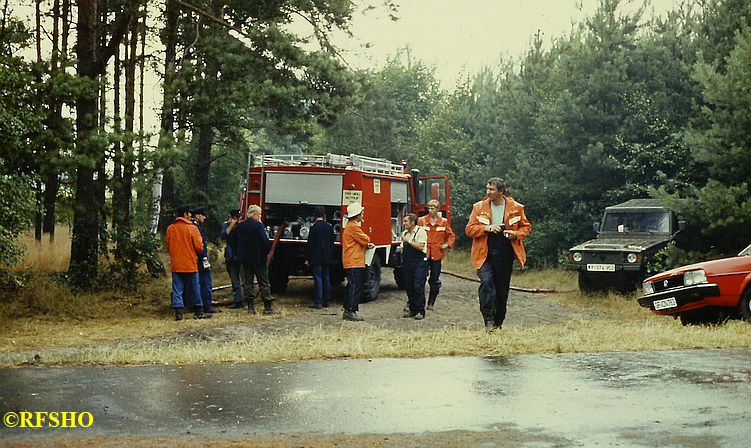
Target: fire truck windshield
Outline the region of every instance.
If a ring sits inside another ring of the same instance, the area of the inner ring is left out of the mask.
[[[421,204],[425,204],[432,199],[437,199],[442,204],[446,203],[446,178],[423,178],[418,180],[417,197],[417,203]]]

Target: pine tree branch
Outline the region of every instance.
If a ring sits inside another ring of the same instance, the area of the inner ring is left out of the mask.
[[[215,23],[232,30],[247,38],[251,38],[247,33],[218,17],[195,6],[181,0],[172,0],[177,4],[206,18]]]

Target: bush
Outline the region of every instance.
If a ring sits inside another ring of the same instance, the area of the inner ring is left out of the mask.
[[[124,239],[118,242],[118,246],[116,250],[116,260],[108,269],[108,281],[114,281],[118,284],[135,288],[141,283],[144,277],[140,267],[146,265],[150,275],[156,278],[163,273],[164,269],[159,260],[158,254],[161,247],[161,242],[159,238],[151,233],[146,229],[140,229],[132,233],[129,239]]]
[[[33,221],[34,201],[28,178],[22,177],[11,178],[10,176],[0,175],[0,286],[6,287],[11,286],[18,286],[19,279],[11,272],[9,268],[19,263],[24,255],[24,247],[16,242],[21,233],[31,228]]]

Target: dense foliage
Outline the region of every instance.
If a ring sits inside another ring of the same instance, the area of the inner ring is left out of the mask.
[[[40,115],[28,105],[37,104],[34,88],[33,67],[20,58],[13,55],[14,51],[28,42],[29,33],[19,21],[11,20],[4,23],[0,37],[0,143],[0,214],[0,286],[12,279],[7,270],[9,266],[17,263],[22,259],[23,249],[16,242],[16,238],[31,227],[34,208],[33,194],[30,188],[35,160],[34,148],[27,143],[42,131]]]

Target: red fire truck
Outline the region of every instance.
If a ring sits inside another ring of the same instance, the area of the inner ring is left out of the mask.
[[[450,190],[447,176],[420,176],[416,168],[407,173],[406,161],[400,165],[384,159],[352,155],[327,154],[323,155],[263,155],[250,161],[240,205],[244,213],[250,204],[258,204],[262,210],[262,221],[265,225],[270,239],[274,241],[274,253],[269,269],[270,280],[273,292],[285,292],[290,275],[310,275],[304,264],[308,232],[314,221],[314,212],[317,207],[324,207],[327,221],[333,225],[335,234],[335,256],[339,263],[331,269],[332,285],[340,284],[345,277],[341,262],[341,230],[346,224],[346,207],[351,203],[360,203],[367,211],[362,227],[377,248],[369,266],[364,301],[374,300],[379,293],[382,266],[393,267],[396,283],[401,287],[400,257],[396,253],[402,230],[402,218],[410,212],[420,216],[427,213],[427,202],[432,199],[439,200],[441,213],[450,221]]]

